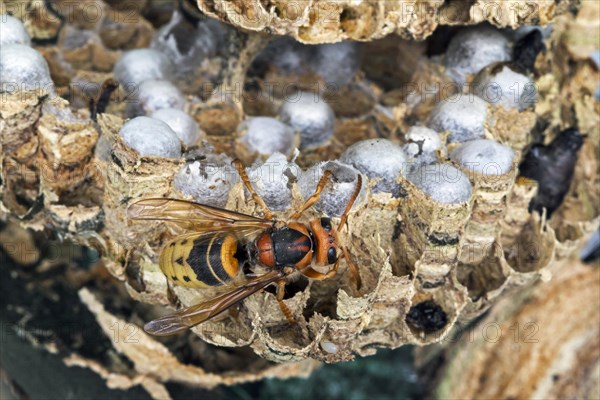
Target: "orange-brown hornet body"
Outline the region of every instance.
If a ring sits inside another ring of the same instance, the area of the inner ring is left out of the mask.
[[[174,314],[153,321],[144,326],[147,332],[158,335],[170,335],[203,322],[224,311],[246,297],[273,283],[277,284],[277,300],[288,321],[293,322],[292,314],[283,301],[286,278],[297,272],[311,279],[322,280],[333,277],[337,272],[340,260],[345,257],[355,283],[360,289],[360,277],[345,248],[338,239],[338,232],[345,224],[348,213],[360,190],[362,183],[359,174],[356,188],[348,203],[337,228],[333,227],[331,218],[315,218],[307,224],[297,221],[303,212],[316,203],[331,174],[326,170],[318,184],[315,192],[300,209],[291,215],[288,222],[273,220],[271,212],[263,201],[254,191],[240,161],[236,159],[234,163],[246,187],[254,199],[264,210],[264,217],[260,218],[223,209],[177,199],[153,198],[140,200],[129,206],[129,218],[136,220],[164,220],[191,232],[175,238],[162,249],[159,262],[162,271],[172,283],[193,288],[204,288],[233,284],[233,289],[211,300],[181,310]],[[241,271],[251,271],[258,265],[269,272],[260,275],[248,274],[242,283],[235,283]],[[333,265],[326,274],[315,270],[311,266],[325,266]]]
[[[338,258],[338,250],[336,237],[329,218],[321,218],[310,221],[310,227],[297,222],[290,223],[280,228],[276,228],[263,232],[254,243],[254,248],[251,252],[258,263],[269,268],[281,268],[287,266],[293,266],[301,270],[312,264],[322,266],[334,264]]]

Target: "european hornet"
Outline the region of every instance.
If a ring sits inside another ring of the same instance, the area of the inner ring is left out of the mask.
[[[262,218],[188,201],[165,198],[148,198],[133,203],[128,210],[129,218],[135,220],[162,220],[192,232],[176,237],[163,248],[159,260],[161,270],[172,283],[192,288],[203,288],[227,285],[231,288],[223,294],[207,301],[180,310],[174,313],[147,323],[143,329],[150,334],[164,336],[183,331],[210,319],[271,284],[277,284],[276,297],[281,310],[290,323],[294,322],[291,312],[283,301],[286,283],[301,274],[310,279],[323,280],[336,276],[341,259],[346,260],[353,281],[359,289],[361,285],[360,275],[345,246],[340,244],[338,234],[346,223],[348,214],[360,191],[363,182],[359,173],[356,187],[349,200],[337,226],[333,227],[331,219],[325,217],[313,219],[307,224],[298,221],[302,214],[319,200],[321,193],[331,176],[331,171],[325,171],[319,181],[313,195],[285,221],[274,220],[272,213],[264,201],[254,190],[240,160],[232,162],[253,199],[263,210]],[[333,266],[325,273],[315,270],[312,266]],[[257,266],[266,273],[253,273]]]

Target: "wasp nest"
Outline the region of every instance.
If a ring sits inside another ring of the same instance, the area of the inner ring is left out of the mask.
[[[464,25],[488,22],[497,26],[515,28],[526,23],[544,25],[551,21],[557,13],[567,11],[570,1],[556,1],[541,0],[523,4],[496,2],[489,0],[462,1],[422,0],[394,0],[382,2],[372,1],[328,1],[324,0],[295,2],[246,0],[234,3],[223,1],[212,1],[198,0],[198,6],[205,14],[244,29],[291,36],[304,43],[331,43],[343,40],[371,41],[395,33],[405,38],[421,40],[427,37],[440,25]]]
[[[140,302],[173,308],[195,304],[221,293],[222,289],[193,290],[169,283],[156,263],[162,246],[179,231],[160,222],[134,223],[127,218],[127,205],[146,197],[173,197],[197,201],[252,215],[262,212],[244,189],[231,162],[234,157],[246,160],[250,176],[272,174],[267,181],[254,185],[282,221],[308,197],[325,169],[333,173],[320,202],[305,213],[302,221],[325,214],[338,218],[360,174],[365,183],[341,236],[359,270],[363,285],[357,291],[343,262],[337,277],[323,281],[298,280],[288,285],[284,301],[297,324],[290,325],[269,288],[248,298],[224,314],[193,329],[206,343],[230,347],[250,346],[261,357],[278,363],[311,359],[334,363],[372,354],[380,347],[394,348],[406,344],[423,345],[439,341],[458,323],[482,315],[504,291],[550,278],[549,264],[570,255],[599,224],[598,193],[592,189],[598,181],[598,103],[585,77],[597,71],[584,50],[586,17],[558,16],[552,35],[533,27],[508,31],[481,24],[465,32],[454,27],[421,43],[392,36],[363,45],[353,43],[307,46],[287,38],[238,40],[230,34],[231,45],[266,47],[251,64],[223,63],[219,45],[232,30],[212,21],[192,19],[187,8],[168,11],[132,10],[136,22],[125,24],[114,13],[94,25],[77,19],[76,10],[57,27],[29,14],[19,15],[45,59],[27,58],[20,67],[49,72],[55,84],[35,90],[4,90],[0,108],[2,135],[2,211],[26,227],[55,230],[64,238],[98,249],[109,272],[124,284],[130,296]],[[497,26],[514,28],[526,22],[544,24],[569,3],[550,1],[529,2],[537,9],[493,17],[481,12],[491,2],[446,2],[440,1],[303,3],[295,18],[280,2],[200,3],[203,12],[250,30],[289,34],[304,42],[319,43],[350,39],[369,41],[393,33],[421,39],[433,33],[442,12],[456,6],[463,16],[454,24],[472,24],[487,20]],[[589,136],[567,155],[574,160],[574,172],[563,190],[568,191],[556,211],[530,211],[531,200],[547,194],[548,186],[520,175],[519,166],[533,143],[548,144],[570,125]],[[244,95],[231,103],[197,91],[223,77],[222,66],[245,72]],[[142,345],[149,364],[164,357],[170,350],[145,335]],[[105,327],[107,313],[87,290],[80,295]],[[506,82],[512,79],[535,88],[506,99]],[[486,48],[504,47],[506,54],[496,60],[463,48]],[[107,100],[99,91],[101,82],[112,77],[122,84]],[[156,306],[136,318],[122,314],[121,320],[147,321],[167,312]],[[189,377],[184,381],[207,386],[244,380],[209,381]],[[447,46],[484,71],[466,69]],[[470,91],[468,83],[485,82],[490,91]],[[416,8],[412,18],[399,18],[409,4]],[[49,7],[50,2],[36,2],[36,7]],[[135,350],[120,350],[136,358]],[[122,27],[130,40],[122,40]],[[239,16],[257,13],[254,19]]]

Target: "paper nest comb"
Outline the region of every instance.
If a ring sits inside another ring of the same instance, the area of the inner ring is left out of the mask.
[[[237,315],[225,314],[192,330],[206,342],[227,347],[250,346],[259,356],[278,363],[311,359],[334,363],[372,354],[380,347],[394,348],[406,344],[423,345],[441,340],[456,324],[482,314],[503,292],[550,277],[547,267],[554,261],[569,256],[599,224],[598,194],[589,182],[598,182],[598,130],[587,129],[593,137],[586,141],[580,155],[570,193],[549,223],[528,209],[529,200],[536,194],[536,183],[516,179],[521,152],[533,139],[530,133],[538,119],[543,118],[553,127],[578,123],[582,131],[598,124],[598,104],[581,92],[581,79],[590,67],[583,63],[574,76],[567,74],[566,58],[582,59],[575,53],[576,43],[564,44],[558,34],[551,41],[560,54],[554,58],[550,51],[538,65],[549,65],[536,80],[541,98],[534,111],[493,110],[493,125],[486,127],[486,136],[507,144],[517,150],[511,171],[501,176],[492,178],[469,173],[474,193],[466,203],[448,206],[434,202],[403,177],[398,178],[403,190],[400,198],[370,193],[351,215],[342,237],[360,270],[364,286],[357,294],[344,267],[334,280],[289,285],[286,302],[298,324],[289,325],[271,292],[256,293],[236,307]],[[172,235],[162,223],[132,224],[126,218],[127,205],[142,197],[185,197],[173,187],[173,177],[185,161],[141,156],[122,142],[118,132],[123,123],[123,105],[118,103],[98,117],[98,130],[86,110],[72,114],[67,101],[25,92],[6,96],[0,107],[2,135],[2,210],[32,229],[52,228],[64,238],[99,249],[110,272],[125,284],[130,295],[138,301],[161,305],[191,305],[215,295],[220,290],[192,290],[170,285],[156,264],[161,245]],[[434,1],[335,3],[336,21],[330,26],[312,18],[327,2],[305,2],[300,24],[278,14],[280,2],[239,2],[239,8],[263,10],[272,17],[269,22],[247,26],[236,7],[227,9],[224,2],[215,2],[210,9],[200,0],[201,10],[245,29],[292,35],[303,42],[317,43],[351,39],[368,41],[394,32],[412,38],[426,38],[438,24],[437,14],[424,13],[407,23],[394,19],[394,11],[408,4],[430,7],[440,13],[448,2]],[[405,117],[425,117],[432,104],[423,104],[411,110],[404,104],[393,104],[393,116],[382,112],[369,101],[358,112],[355,104],[337,103],[338,131],[343,129],[352,140],[374,137],[375,126],[407,128]],[[406,321],[411,307],[430,300],[442,309],[447,321],[435,331],[422,330]],[[561,1],[528,2],[538,7],[538,21],[519,14],[514,20],[490,21],[502,26],[515,26],[528,22],[544,23],[567,5]],[[259,210],[245,198],[241,183],[237,183],[230,193],[226,208],[255,215]],[[110,68],[94,68],[77,63],[81,58],[72,53],[66,55],[76,76],[103,80]],[[377,97],[379,101],[391,101],[382,90],[359,78],[348,87],[357,98]],[[327,148],[305,154],[304,164],[337,157],[346,144],[343,138]],[[101,64],[114,62],[116,51],[106,49],[94,39],[86,44]],[[556,31],[569,29],[575,33],[587,21],[566,16],[556,19]],[[228,128],[221,122],[229,110],[213,108],[201,125]],[[215,148],[231,151],[231,131],[213,136]],[[436,67],[425,65],[414,79],[442,80]],[[562,120],[556,102],[572,101],[573,120]],[[236,380],[195,381],[191,378],[185,381],[202,385],[231,384]],[[101,158],[93,151],[100,136],[108,149]],[[81,294],[101,318],[104,312],[86,293]],[[63,52],[58,46],[43,49],[47,57]],[[294,185],[292,207],[304,201]],[[154,356],[151,349],[146,361],[164,358],[163,348]],[[477,24],[480,13],[457,24]],[[480,9],[487,1],[468,2],[470,9]],[[139,32],[151,31],[149,25],[140,23]],[[369,18],[358,18],[370,9]],[[312,209],[304,217],[318,215]],[[569,78],[560,86],[563,74]],[[50,64],[55,67],[65,60]]]
[[[422,40],[429,36],[439,25],[464,25],[488,22],[499,27],[517,27],[527,23],[532,24],[544,25],[551,21],[557,12],[567,5],[567,1],[557,2],[550,0],[542,0],[531,2],[497,2],[490,0],[460,1],[426,0],[358,1],[329,1],[325,0],[303,1],[270,1],[248,0],[233,3],[223,0],[212,1],[198,0],[198,6],[206,14],[243,29],[292,36],[300,42],[313,44],[322,43],[332,43],[345,40],[370,41],[394,33],[408,39]]]

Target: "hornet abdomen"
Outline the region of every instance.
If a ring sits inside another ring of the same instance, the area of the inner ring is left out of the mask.
[[[192,288],[200,288],[220,286],[228,283],[239,274],[242,252],[238,251],[239,244],[237,239],[233,234],[221,233],[208,236],[204,235],[199,237],[189,237],[173,241],[164,248],[160,257],[160,267],[164,274],[175,284]]]

